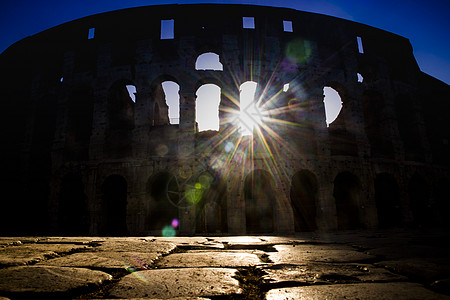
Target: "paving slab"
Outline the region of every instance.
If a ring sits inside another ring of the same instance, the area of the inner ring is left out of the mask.
[[[322,263],[311,262],[301,265],[276,265],[264,268],[264,271],[268,274],[263,277],[271,283],[292,282],[297,282],[306,284],[327,283],[341,283],[364,282],[382,282],[407,281],[407,277],[392,273],[385,269],[368,264],[359,264],[351,263],[347,264],[337,263]]]
[[[430,285],[432,289],[440,292],[444,294],[450,295],[450,278],[444,278],[435,281]]]
[[[109,297],[118,298],[163,298],[161,299],[180,297],[203,297],[223,295],[240,294],[239,282],[233,278],[236,271],[235,269],[219,268],[182,268],[180,269],[161,269],[141,271],[135,272],[124,277],[113,287],[109,293]]]
[[[221,251],[211,252],[198,251],[200,252],[196,252],[176,253],[166,256],[155,263],[158,268],[176,268],[199,267],[229,267],[233,268],[242,267],[255,266],[262,263],[256,254],[243,252],[242,253]]]
[[[409,277],[415,280],[426,281],[428,282],[447,277],[450,272],[450,264],[448,258],[442,259],[435,259],[431,258],[427,259],[423,259],[419,258],[415,259],[411,258],[407,259],[388,261],[381,261],[376,263],[377,266],[385,267],[397,273],[399,273]]]
[[[432,247],[424,245],[416,245],[406,244],[402,246],[397,244],[383,247],[377,247],[373,249],[367,250],[366,253],[382,257],[386,260],[395,260],[407,258],[429,258],[444,257],[448,257],[450,252],[450,248],[442,248]]]
[[[100,284],[107,280],[111,280],[112,276],[104,272],[93,270],[78,268],[72,268],[45,266],[19,266],[4,269],[0,269],[0,294],[13,295],[20,293],[33,293],[37,294],[54,293],[68,293],[75,289]]]
[[[226,244],[232,244],[251,245],[255,245],[266,244],[269,242],[263,238],[261,238],[257,236],[231,236],[229,237],[220,237],[214,238],[214,241]]]
[[[326,262],[361,262],[370,260],[375,258],[375,256],[356,251],[353,247],[342,245],[275,245],[274,247],[279,252],[272,252],[268,253],[270,260],[276,264],[303,264],[307,261]]]
[[[128,252],[151,253],[169,253],[173,251],[176,247],[174,243],[157,239],[141,238],[136,238],[108,238],[100,242],[96,248],[98,251],[117,252]]]
[[[140,270],[149,269],[157,259],[161,257],[162,253],[147,253],[125,252],[116,252],[96,251],[98,252],[80,253],[76,253],[66,256],[60,258],[56,258],[39,263],[37,265],[59,266],[64,267],[80,267],[91,268],[114,269],[121,269],[131,267],[131,268]]]
[[[425,288],[419,284],[406,282],[404,283],[399,283],[371,283],[349,284],[322,285],[274,289],[269,291],[266,295],[266,300],[291,299],[372,299],[376,300],[385,299],[414,299],[418,300],[422,299],[426,300],[433,299],[450,299],[450,297],[432,291]]]
[[[83,251],[91,249],[91,247],[85,245],[65,244],[22,244],[15,246],[8,246],[0,249],[0,265],[6,266],[23,265],[32,264],[51,258],[58,257],[62,253],[67,253],[75,251]]]
[[[170,243],[178,244],[191,245],[200,244],[205,243],[209,241],[212,241],[213,239],[205,237],[195,236],[193,237],[146,237],[145,239],[149,240],[150,241],[154,241]]]

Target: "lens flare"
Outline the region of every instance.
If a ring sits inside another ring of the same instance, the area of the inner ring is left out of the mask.
[[[176,230],[171,226],[165,226],[162,230],[162,236],[165,237],[175,237],[176,235]]]
[[[179,225],[179,220],[175,218],[175,219],[172,220],[171,225],[175,230]]]
[[[158,155],[159,156],[163,156],[167,155],[167,154],[169,150],[169,149],[166,144],[161,144],[156,147],[156,152]]]
[[[201,189],[206,190],[208,190],[210,187],[211,183],[213,179],[211,175],[207,174],[202,174],[199,178],[199,183],[201,187]]]
[[[226,152],[228,152],[232,151],[234,147],[233,143],[229,142],[226,142],[224,148]]]
[[[134,268],[134,267],[128,265],[124,263],[123,264],[126,270],[141,281],[145,283],[148,283],[148,280],[143,276],[141,272],[137,272],[140,270]]]
[[[185,198],[192,204],[197,204],[201,199],[203,194],[201,189],[197,189],[196,187],[192,188],[188,188],[185,192]]]

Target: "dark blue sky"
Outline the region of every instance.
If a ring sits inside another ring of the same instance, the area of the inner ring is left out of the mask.
[[[421,70],[445,82],[450,84],[450,0],[361,0],[357,1],[349,0],[252,0],[245,1],[239,0],[224,1],[212,0],[208,1],[182,0],[165,1],[145,0],[108,0],[96,1],[78,0],[72,1],[56,0],[0,0],[0,52],[4,51],[8,46],[25,37],[71,20],[94,14],[123,8],[158,4],[189,3],[224,3],[251,4],[284,7],[330,15],[362,23],[396,33],[409,39],[414,49],[414,53]]]

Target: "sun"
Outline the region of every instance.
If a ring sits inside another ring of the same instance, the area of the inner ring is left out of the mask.
[[[256,126],[260,126],[262,123],[262,117],[260,109],[257,106],[254,100],[257,86],[257,82],[249,81],[244,83],[240,87],[240,112],[239,116],[240,126],[240,131],[243,136],[248,136],[253,134],[253,130]]]

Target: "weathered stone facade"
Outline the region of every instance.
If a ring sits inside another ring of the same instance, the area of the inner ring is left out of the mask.
[[[449,105],[449,86],[421,72],[414,58],[409,40],[397,35],[361,24],[332,17],[281,8],[239,5],[163,5],[128,9],[86,17],[58,26],[17,42],[0,55],[1,76],[2,132],[2,233],[7,234],[61,234],[122,235],[160,234],[167,226],[177,227],[178,234],[210,233],[215,234],[273,233],[282,234],[302,231],[407,226],[444,226],[449,209],[449,131],[445,120]],[[196,93],[203,84],[214,84],[220,88],[219,129],[199,132],[196,122]],[[240,86],[247,81],[257,82],[256,97],[264,121],[253,129],[253,136],[239,133]],[[344,105],[337,119],[327,127],[324,106],[325,86],[336,89]],[[179,85],[179,123],[170,120],[161,82],[172,81]],[[197,58],[204,53],[217,54],[224,70],[195,69]],[[169,21],[168,37],[161,38],[162,20]],[[127,90],[128,85],[135,86],[135,101]]]

